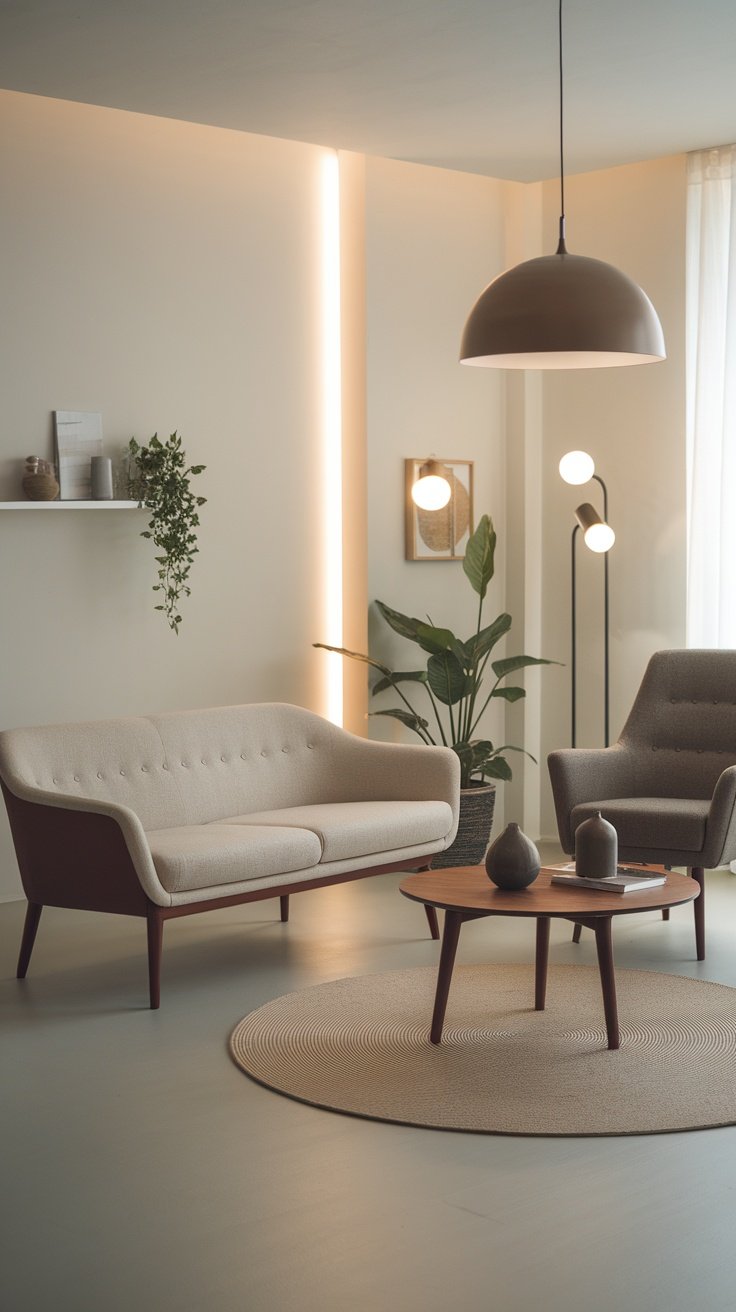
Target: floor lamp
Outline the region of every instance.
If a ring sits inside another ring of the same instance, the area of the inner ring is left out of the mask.
[[[571,744],[576,747],[577,727],[576,709],[577,697],[577,609],[576,586],[576,545],[578,533],[582,529],[584,542],[590,550],[604,555],[604,745],[608,747],[610,739],[610,666],[609,643],[609,573],[608,554],[615,541],[615,534],[608,522],[608,492],[604,480],[596,474],[593,460],[586,452],[574,451],[566,454],[559,463],[560,476],[569,484],[577,485],[594,480],[600,485],[603,495],[603,518],[587,501],[576,508],[576,520],[571,539],[571,686],[572,701],[571,718]]]

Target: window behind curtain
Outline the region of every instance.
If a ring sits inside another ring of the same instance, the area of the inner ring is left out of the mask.
[[[687,314],[686,337],[687,371],[687,493],[688,530],[687,641],[691,647],[736,647],[736,192],[734,187],[736,144],[691,153],[688,158],[687,237]]]

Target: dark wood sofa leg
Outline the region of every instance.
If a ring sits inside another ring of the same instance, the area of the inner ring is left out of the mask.
[[[662,908],[662,919],[665,921],[669,921],[670,917],[670,908]]]
[[[703,867],[692,867],[689,872],[692,878],[699,884],[700,892],[693,903],[694,913],[697,961],[705,960],[705,871]]]
[[[282,923],[287,923],[289,919],[289,895],[282,895],[280,898],[280,918]]]
[[[25,979],[32,952],[43,906],[44,905],[28,901],[17,967],[17,979]]]
[[[440,935],[436,908],[425,903],[425,910],[432,939],[439,940]]]
[[[579,922],[575,922],[574,926],[572,938],[573,943],[579,943],[581,938],[582,926]]]
[[[160,1005],[160,991],[162,950],[164,918],[159,908],[153,908],[148,911],[147,920],[148,960],[150,1005],[150,1009],[158,1009]]]

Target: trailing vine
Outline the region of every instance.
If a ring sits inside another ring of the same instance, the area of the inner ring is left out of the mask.
[[[193,494],[189,479],[204,472],[205,465],[187,466],[181,440],[176,431],[163,443],[155,433],[146,447],[141,445],[132,437],[127,449],[129,460],[129,495],[150,512],[148,528],[141,533],[142,537],[152,540],[157,551],[158,580],[152,591],[162,593],[161,600],[154,608],[164,613],[171,629],[178,634],[182,617],[179,611],[181,597],[191,595],[187,582],[194,556],[198,552],[196,530],[199,526],[198,508],[206,503],[206,498]]]

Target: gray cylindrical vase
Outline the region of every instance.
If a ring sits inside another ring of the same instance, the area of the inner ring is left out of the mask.
[[[617,874],[618,846],[617,833],[613,825],[604,819],[599,811],[596,815],[581,823],[575,833],[575,866],[576,874],[583,877],[606,878]]]
[[[113,496],[112,461],[110,457],[100,456],[92,456],[91,461],[91,498],[97,500],[111,500]]]
[[[520,829],[517,823],[511,822],[490,847],[486,856],[485,867],[489,878],[500,888],[507,890],[520,890],[530,885],[536,878],[539,873],[541,863],[538,851],[535,845]]]

